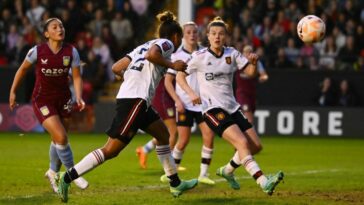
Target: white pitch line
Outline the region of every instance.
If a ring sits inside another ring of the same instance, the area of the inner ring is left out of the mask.
[[[155,190],[169,187],[169,186],[162,184],[160,185],[156,185],[138,186],[122,187],[107,191],[111,193],[113,192],[126,191],[149,190]],[[310,175],[312,174],[323,173],[330,173],[339,172],[343,170],[337,169],[330,169],[328,170],[308,170],[301,172],[297,172],[285,173],[286,176]],[[23,199],[27,199],[36,197],[40,197],[42,195],[25,195],[21,196],[5,196],[0,198],[0,200],[10,200]],[[241,177],[236,177],[237,180],[244,179],[251,179],[251,176],[239,176]],[[222,178],[214,179],[215,183],[225,182],[226,180]]]

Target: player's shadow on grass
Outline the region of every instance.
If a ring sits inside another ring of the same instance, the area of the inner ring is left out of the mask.
[[[36,205],[34,204],[41,205],[45,205],[59,201],[61,201],[55,193],[47,192],[43,192],[45,193],[40,193],[36,195],[30,195],[2,197],[0,200],[0,204],[12,204],[32,205]]]

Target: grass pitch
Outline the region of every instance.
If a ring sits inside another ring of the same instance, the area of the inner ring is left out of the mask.
[[[327,138],[309,137],[262,137],[264,150],[255,157],[260,166],[265,173],[274,173],[279,170],[283,170],[285,174],[285,183],[279,184],[273,197],[264,194],[242,167],[235,172],[241,184],[241,190],[236,191],[229,188],[227,183],[215,175],[216,169],[229,161],[233,154],[233,149],[228,143],[216,136],[215,141],[215,148],[212,163],[210,169],[210,176],[218,182],[214,187],[200,184],[193,190],[186,192],[179,198],[175,199],[170,195],[168,185],[160,183],[159,178],[163,173],[161,167],[154,151],[149,157],[147,170],[140,170],[135,152],[136,147],[148,141],[151,137],[144,135],[138,135],[124,151],[116,158],[107,162],[84,176],[91,183],[87,190],[81,191],[75,185],[71,187],[68,204],[161,204],[166,205],[191,204],[209,204],[213,205],[228,204],[341,204],[364,204],[364,139]],[[48,168],[48,151],[50,139],[47,134],[30,134],[0,133],[0,204],[63,204],[57,196],[52,192],[48,182],[43,175]],[[107,139],[106,135],[92,134],[70,134],[70,140],[76,163],[91,151],[103,145]],[[201,141],[200,136],[193,136],[183,158],[182,165],[187,167],[187,171],[180,173],[181,178],[188,179],[197,177],[199,173]]]

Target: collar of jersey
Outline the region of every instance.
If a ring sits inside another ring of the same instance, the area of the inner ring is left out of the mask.
[[[219,55],[218,55],[210,49],[210,48],[209,46],[207,50],[211,53],[211,54],[217,58],[221,58],[224,54],[224,52],[225,48],[223,47],[222,53]]]

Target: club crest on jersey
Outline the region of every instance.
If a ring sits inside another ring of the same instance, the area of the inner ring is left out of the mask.
[[[70,56],[63,56],[63,65],[65,66],[69,66],[70,62]]]
[[[40,110],[43,116],[47,116],[50,112],[47,106],[44,106],[40,108]]]
[[[42,65],[46,65],[48,63],[48,59],[42,59],[41,57],[41,63]]]
[[[167,42],[165,42],[162,44],[162,48],[164,52],[169,51],[167,50],[171,49],[172,46]]]
[[[178,119],[180,122],[184,122],[186,119],[186,115],[182,113],[179,113],[178,115]]]
[[[231,57],[230,56],[228,57],[225,58],[227,64],[231,64]]]
[[[222,112],[216,114],[216,118],[219,120],[223,120],[225,118],[225,114]]]
[[[168,108],[167,111],[167,115],[170,117],[174,116],[174,109],[172,108]]]

